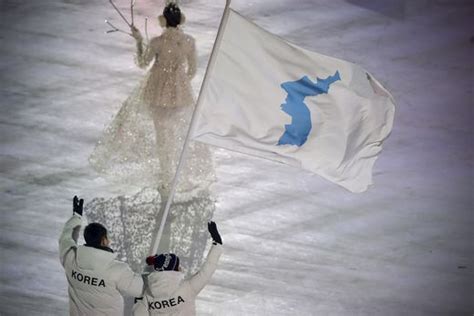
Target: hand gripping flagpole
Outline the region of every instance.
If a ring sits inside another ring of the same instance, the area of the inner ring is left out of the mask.
[[[228,17],[231,0],[226,0],[226,3],[224,11],[219,27],[216,38],[206,70],[201,87],[200,91],[187,133],[181,153],[174,178],[172,184],[170,193],[168,197],[159,229],[152,241],[150,249],[150,255],[156,254],[163,232],[165,224],[170,208],[176,189],[180,170],[181,170],[189,144],[191,133],[195,124],[195,118],[201,103],[201,99],[202,93],[206,88],[208,84],[208,73],[213,69],[215,62],[215,55],[220,45],[221,41]]]

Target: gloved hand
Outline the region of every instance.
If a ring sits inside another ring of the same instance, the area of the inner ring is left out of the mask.
[[[208,230],[214,242],[222,245],[222,240],[220,235],[217,229],[216,223],[212,221],[208,222]]]
[[[142,36],[140,32],[136,27],[132,25],[131,27],[132,37],[133,37],[138,41],[142,41]]]
[[[73,201],[73,214],[77,214],[76,213],[81,216],[82,216],[83,212],[83,206],[84,200],[82,199],[79,200],[77,196],[74,196]]]

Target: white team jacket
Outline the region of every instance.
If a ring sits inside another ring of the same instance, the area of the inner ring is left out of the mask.
[[[59,248],[61,264],[63,265],[69,285],[69,301],[70,315],[123,315],[123,299],[121,294],[136,297],[142,295],[143,287],[143,280],[141,276],[132,272],[132,271],[126,263],[115,260],[116,254],[95,248],[77,245],[77,238],[81,224],[81,217],[75,214],[65,225],[59,240]]]
[[[222,245],[213,245],[210,250],[206,261],[200,271],[188,280],[184,280],[184,273],[175,271],[156,271],[149,274],[147,278],[147,285],[143,299],[137,301],[133,308],[135,316],[154,315],[162,315],[185,316],[195,315],[195,298],[208,282],[217,267],[217,263],[222,253]]]

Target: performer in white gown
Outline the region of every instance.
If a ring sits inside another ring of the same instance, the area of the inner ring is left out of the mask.
[[[143,80],[127,99],[97,144],[89,159],[91,166],[108,180],[126,185],[128,190],[132,185],[143,189],[135,195],[126,190],[127,195],[110,199],[96,198],[86,206],[90,220],[101,222],[110,227],[110,233],[119,257],[138,267],[151,241],[152,229],[161,219],[158,213],[166,201],[184,142],[194,107],[194,99],[190,81],[196,73],[196,57],[195,40],[180,28],[184,21],[184,16],[177,5],[172,2],[167,4],[159,20],[164,29],[161,35],[146,42],[136,27],[132,27],[132,34],[136,41],[137,51],[135,61],[139,67],[144,68],[151,66]],[[191,142],[183,168],[180,173],[177,189],[160,247],[164,252],[172,251],[178,254],[191,269],[200,266],[206,242],[207,232],[201,229],[212,216],[215,206],[215,202],[208,188],[215,180],[212,158],[208,147],[204,144]],[[139,240],[144,244],[140,245],[133,244]],[[133,242],[129,240],[133,236]]]
[[[194,106],[194,99],[190,81],[196,73],[196,51],[194,38],[184,33],[180,27],[184,21],[184,17],[176,3],[170,3],[165,8],[159,19],[164,29],[161,35],[153,38],[148,43],[144,40],[138,29],[132,26],[132,34],[136,41],[137,51],[135,62],[141,69],[151,66],[144,79],[125,102],[97,145],[90,158],[91,165],[100,173],[111,179],[144,187],[149,186],[157,186],[162,196],[168,196],[171,184],[189,125]],[[177,188],[178,196],[187,193],[193,196],[199,191],[206,190],[214,179],[212,159],[207,145],[191,142],[184,168],[181,173]]]

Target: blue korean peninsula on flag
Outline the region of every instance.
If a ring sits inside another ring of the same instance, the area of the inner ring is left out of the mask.
[[[383,142],[388,136],[392,128],[394,113],[394,101],[389,92],[360,66],[349,62],[312,52],[289,43],[257,26],[229,8],[228,16],[223,25],[221,41],[216,44],[213,60],[207,74],[207,83],[202,90],[191,135],[194,140],[235,151],[277,161],[309,170],[353,192],[364,192],[372,183],[372,169]]]

